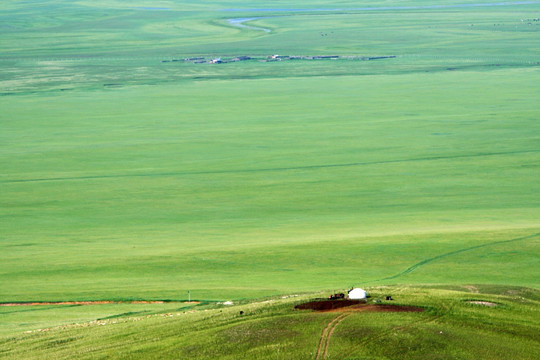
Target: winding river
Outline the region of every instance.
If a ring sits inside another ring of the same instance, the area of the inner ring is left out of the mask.
[[[254,30],[258,30],[266,32],[271,32],[271,30],[265,28],[252,26],[244,24],[244,22],[246,22],[260,19],[267,18],[268,17],[252,17],[248,18],[239,18],[227,19],[228,23],[234,26]]]
[[[432,5],[414,6],[397,6],[375,7],[347,8],[327,8],[303,9],[267,8],[257,8],[235,9],[224,9],[221,11],[232,12],[280,12],[303,13],[331,12],[342,11],[388,11],[419,10],[442,9],[465,8],[491,7],[500,6],[510,6],[527,5],[540,4],[540,1],[519,1],[517,2],[505,2],[485,3],[463,4]],[[269,33],[272,31],[269,29],[247,25],[244,23],[251,21],[260,19],[277,17],[279,15],[271,15],[269,16],[256,17],[232,18],[227,20],[229,24],[238,27],[262,31]],[[339,14],[342,15],[349,15],[347,14]]]

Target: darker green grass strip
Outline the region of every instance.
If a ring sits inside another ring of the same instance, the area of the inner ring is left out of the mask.
[[[379,161],[327,164],[312,165],[288,167],[249,169],[226,170],[206,171],[180,172],[170,172],[146,174],[122,174],[100,175],[94,175],[74,177],[41,178],[23,179],[12,179],[1,181],[1,183],[19,183],[36,182],[59,181],[95,180],[117,178],[150,177],[182,176],[199,175],[232,174],[244,173],[269,172],[304,170],[312,170],[329,168],[348,167],[376,165],[399,163],[431,161],[446,160],[496,156],[520,154],[540,152],[540,150],[524,150],[522,151],[513,151],[484,153],[455,155],[447,156],[436,156],[407,159],[400,159]]]
[[[435,261],[451,256],[485,247],[508,243],[526,240],[540,236],[540,233],[536,233],[531,235],[530,235],[507,240],[498,241],[480,245],[478,245],[458,250],[439,255],[434,257],[423,260],[413,265],[401,272],[397,274],[387,277],[366,282],[369,283],[377,281],[390,280],[397,278],[410,273],[422,266]]]

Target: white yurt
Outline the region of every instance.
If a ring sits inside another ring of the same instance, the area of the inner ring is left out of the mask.
[[[348,295],[349,299],[365,299],[367,295],[366,296],[366,291],[360,288],[354,288],[348,292]]]

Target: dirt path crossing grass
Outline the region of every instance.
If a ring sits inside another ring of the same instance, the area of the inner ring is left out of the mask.
[[[335,318],[323,329],[317,350],[315,360],[324,359],[327,355],[328,348],[330,341],[332,335],[335,329],[344,319],[350,315],[350,313],[342,313]]]

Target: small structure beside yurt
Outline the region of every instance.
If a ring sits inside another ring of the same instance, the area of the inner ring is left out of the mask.
[[[351,299],[355,300],[366,299],[367,296],[366,291],[360,288],[352,288],[348,293],[348,298]]]

